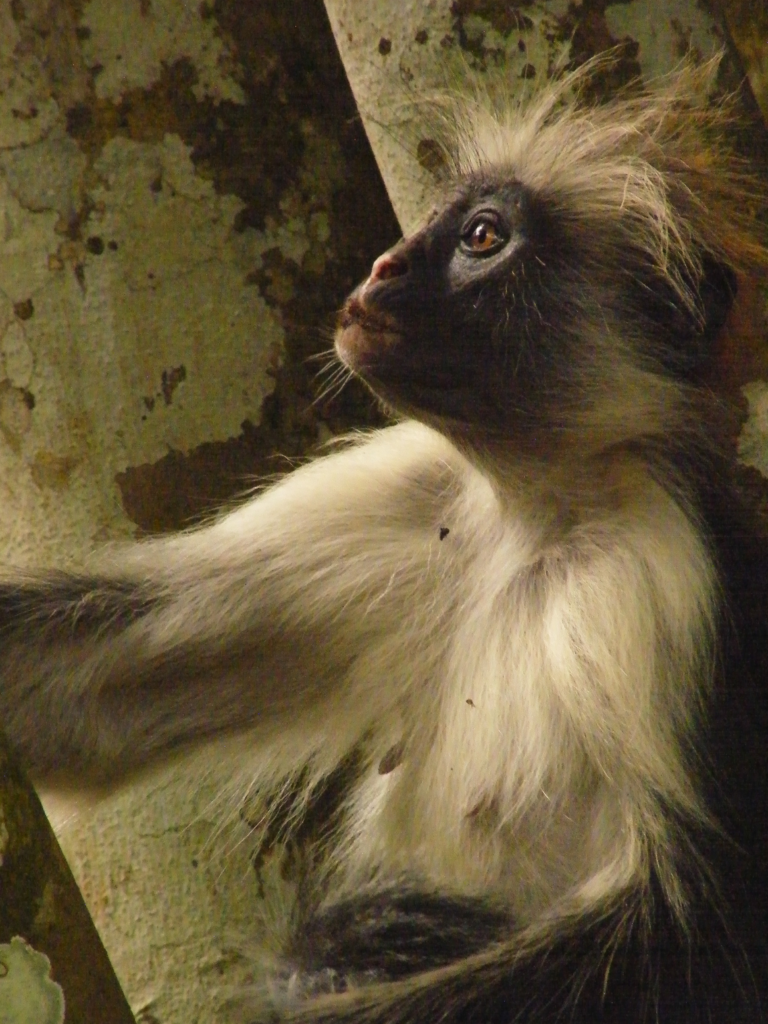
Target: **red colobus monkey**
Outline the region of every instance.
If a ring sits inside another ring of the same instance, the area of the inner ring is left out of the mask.
[[[294,789],[294,821],[329,778],[343,776],[346,787],[322,840],[324,857],[313,888],[305,886],[268,1019],[365,1024],[758,1024],[768,1018],[768,550],[739,509],[722,440],[723,409],[707,384],[708,367],[743,273],[766,265],[766,253],[747,211],[749,183],[722,139],[729,115],[700,98],[709,70],[685,70],[650,94],[632,94],[598,107],[579,98],[590,72],[567,74],[521,108],[478,100],[458,117],[451,178],[440,206],[426,225],[381,257],[340,313],[337,354],[401,419],[309,464],[205,528],[107,551],[81,572],[4,575],[0,588],[0,710],[2,725],[37,777],[115,778],[189,745],[242,734],[251,774],[262,791]]]

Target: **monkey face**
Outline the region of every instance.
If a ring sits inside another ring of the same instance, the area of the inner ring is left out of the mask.
[[[336,344],[339,356],[387,402],[411,415],[502,426],[519,406],[527,388],[533,343],[540,342],[544,323],[542,270],[546,268],[542,255],[548,243],[547,217],[540,203],[519,182],[475,179],[462,184],[426,226],[375,261],[370,277],[351,295],[341,314]]]
[[[644,250],[633,242],[631,219],[584,209],[567,195],[531,189],[513,178],[478,174],[463,181],[427,225],[376,260],[369,278],[350,296],[340,316],[336,347],[339,357],[391,407],[451,433],[508,439],[520,448],[552,450],[552,438],[567,438],[570,448],[599,427],[599,446],[622,440],[625,422],[643,433],[638,417],[646,407],[658,410],[660,383],[683,379],[701,354],[701,344],[723,320],[724,273],[704,257],[701,277],[687,283],[693,300],[686,306],[670,283],[670,272],[658,270]],[[656,429],[656,410],[649,420],[648,429]],[[708,278],[720,283],[710,289]]]
[[[617,302],[617,283],[594,253],[602,249],[583,220],[514,179],[479,175],[464,180],[423,228],[377,259],[367,280],[350,296],[340,316],[335,348],[343,362],[366,381],[374,392],[396,410],[452,432],[514,438],[518,446],[568,429],[582,411],[591,380],[607,371],[604,355],[596,350],[604,343],[609,301]],[[591,263],[590,274],[583,274],[584,261]]]

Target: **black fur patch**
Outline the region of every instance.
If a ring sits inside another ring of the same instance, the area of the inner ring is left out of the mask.
[[[57,572],[38,577],[24,577],[18,583],[0,582],[0,636],[20,631],[32,624],[47,626],[54,630],[66,630],[69,636],[87,635],[97,631],[122,629],[144,615],[159,603],[159,597],[150,595],[139,583]]]
[[[412,891],[385,890],[369,893],[319,911],[303,924],[291,953],[291,959],[301,966],[302,972],[312,975],[330,970],[340,977],[347,975],[389,980],[436,968],[470,955],[509,936],[512,925],[509,913],[494,909],[478,900]]]

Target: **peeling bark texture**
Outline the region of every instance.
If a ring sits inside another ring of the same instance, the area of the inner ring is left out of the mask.
[[[35,952],[45,954],[50,962],[52,980],[63,989],[67,1024],[133,1024],[134,1019],[67,863],[59,848],[36,794],[0,736],[0,1004],[4,998],[3,992],[13,981],[13,963],[3,971],[3,945],[21,937]]]
[[[190,156],[198,174],[212,181],[218,193],[238,196],[243,204],[233,223],[238,233],[292,230],[299,219],[306,234],[297,253],[278,243],[264,250],[244,279],[277,314],[284,332],[284,350],[265,371],[274,379],[274,390],[265,397],[258,424],[246,418],[237,437],[205,443],[185,453],[174,450],[157,462],[127,468],[116,477],[125,511],[143,530],[176,529],[247,487],[256,476],[283,471],[290,463],[275,460],[275,452],[288,459],[305,456],[319,441],[354,425],[377,425],[383,421],[366,393],[354,381],[339,394],[331,393],[317,401],[325,382],[315,378],[323,363],[307,361],[330,344],[335,314],[348,291],[366,274],[374,257],[393,242],[399,233],[361,125],[320,3],[289,4],[273,0],[256,4],[217,2],[208,13],[230,44],[231,59],[243,70],[239,78],[245,102],[198,103],[191,93],[196,77],[184,61],[169,70],[161,87],[160,120],[168,119],[192,150]],[[140,137],[156,115],[123,98],[121,111]]]
[[[301,457],[325,439],[354,425],[382,423],[378,409],[362,386],[329,384],[327,364],[311,358],[330,348],[336,310],[379,253],[394,242],[400,233],[354,104],[321,0],[191,3],[178,0],[18,0],[0,6],[0,202],[5,228],[0,244],[0,547],[14,562],[46,562],[92,548],[98,540],[181,527],[243,491],[259,476],[287,468],[273,456]]]

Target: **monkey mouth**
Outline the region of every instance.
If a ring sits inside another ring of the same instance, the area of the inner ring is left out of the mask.
[[[365,376],[367,372],[373,372],[383,356],[397,346],[401,339],[401,333],[394,318],[364,305],[359,298],[353,296],[346,303],[339,316],[335,342],[336,351],[343,362],[351,369]]]

